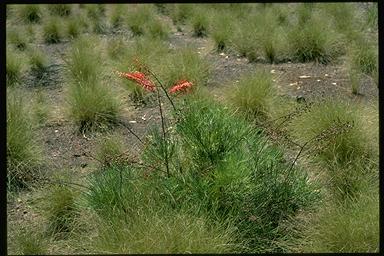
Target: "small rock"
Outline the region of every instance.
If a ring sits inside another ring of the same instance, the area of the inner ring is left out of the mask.
[[[228,59],[229,57],[230,56],[225,56],[225,59]]]
[[[319,82],[322,80],[318,79],[315,81]]]
[[[54,130],[55,133],[58,133],[58,130]]]
[[[337,85],[334,81],[332,84],[333,85]]]
[[[235,59],[238,61],[241,61],[241,59],[239,58]]]
[[[22,201],[19,197],[17,200],[18,203],[22,202]]]
[[[132,123],[137,123],[137,121],[133,120],[128,122],[130,123],[134,124]]]
[[[302,79],[310,78],[310,76],[304,75],[298,77]]]
[[[225,53],[221,52],[223,53],[218,54],[221,56],[225,56]]]
[[[275,70],[271,70],[270,73],[274,74],[276,71]]]
[[[325,77],[328,77],[330,75],[326,74],[325,73]]]
[[[298,84],[297,82],[293,82],[295,83],[291,83],[288,85],[293,86],[294,86]]]

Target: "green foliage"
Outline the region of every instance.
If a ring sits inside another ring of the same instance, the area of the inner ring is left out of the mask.
[[[347,202],[329,204],[321,209],[319,214],[309,226],[306,232],[306,242],[300,241],[301,244],[305,244],[299,249],[303,252],[352,253],[377,253],[379,250],[379,191],[371,189],[370,193],[363,193],[359,198],[346,201]]]
[[[243,19],[235,24],[235,30],[231,41],[236,51],[243,57],[247,57],[250,62],[256,61],[260,56],[260,39],[258,35],[258,31],[257,20],[261,20],[259,16],[255,16],[255,21],[248,17],[243,18]]]
[[[176,25],[181,25],[185,24],[186,20],[188,20],[192,14],[193,10],[193,5],[189,4],[173,4],[169,6],[170,10],[170,16],[175,26]]]
[[[48,119],[49,113],[49,109],[46,101],[46,97],[41,90],[40,90],[36,92],[34,99],[33,111],[35,120],[38,122],[36,123],[43,124]]]
[[[67,21],[67,28],[66,34],[67,32],[68,37],[73,38],[74,38],[78,37],[81,33],[83,29],[83,25],[81,24],[81,20],[78,18],[72,18]]]
[[[242,77],[236,85],[236,87],[228,90],[227,94],[230,101],[234,106],[244,113],[247,117],[256,119],[256,121],[261,122],[270,116],[273,109],[277,104],[277,93],[273,83],[271,75],[266,71],[261,71]]]
[[[230,45],[230,39],[233,32],[234,34],[234,28],[232,20],[231,21],[232,15],[229,13],[225,12],[221,11],[223,12],[215,12],[211,22],[209,32],[212,36],[212,37],[215,42],[215,46],[218,52],[219,51],[227,50]]]
[[[38,145],[33,129],[33,123],[27,109],[27,106],[22,95],[17,91],[11,90],[7,92],[7,177],[9,189],[26,186],[38,176],[36,170],[37,166],[42,162],[41,150]]]
[[[199,8],[195,7],[193,11],[193,16],[192,16],[190,21],[193,29],[193,32],[194,36],[198,37],[202,37],[206,36],[208,32],[209,22],[209,17],[208,19],[209,12],[203,7]]]
[[[41,21],[42,13],[41,6],[37,4],[27,4],[29,5],[24,5],[18,6],[17,10],[19,18],[26,23],[38,23]]]
[[[124,23],[124,19],[123,18],[126,11],[125,5],[120,4],[116,4],[111,7],[111,11],[109,19],[111,24],[112,28],[118,28],[122,27]]]
[[[367,10],[367,22],[370,27],[374,30],[377,30],[378,28],[378,7],[377,3],[373,3],[375,2],[371,3],[370,4]]]
[[[47,21],[44,22],[43,27],[43,37],[45,42],[49,44],[53,44],[58,43],[62,40],[63,34],[62,36],[63,31],[61,26],[60,24],[61,20],[54,16],[47,18]]]

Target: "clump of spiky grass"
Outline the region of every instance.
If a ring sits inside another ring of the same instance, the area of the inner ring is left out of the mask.
[[[20,92],[20,91],[9,90],[7,93],[7,177],[9,189],[26,186],[37,177],[37,172],[34,171],[42,161],[41,150],[37,143],[36,136],[33,129],[33,121],[27,109],[28,109],[25,100]]]
[[[106,167],[114,165],[118,165],[124,163],[125,157],[126,157],[124,147],[123,141],[121,137],[117,135],[111,135],[101,139],[98,144],[96,152],[96,157],[97,159],[103,167]]]
[[[25,65],[22,56],[19,54],[14,53],[14,51],[8,47],[7,46],[6,55],[6,82],[7,86],[13,86],[19,84],[21,81],[22,76],[24,71],[25,71]]]
[[[266,71],[259,71],[254,74],[250,74],[241,78],[234,88],[229,89],[227,93],[227,97],[231,103],[248,117],[250,118],[254,118],[259,121],[269,117],[273,109],[277,103],[277,93],[273,83],[271,75]]]
[[[114,29],[121,28],[124,24],[124,14],[126,10],[126,5],[119,4],[115,4],[110,6],[109,21],[109,22]]]
[[[190,20],[192,27],[193,31],[193,35],[197,37],[202,37],[207,36],[208,32],[209,24],[209,14],[210,16],[209,10],[208,10],[203,7],[194,7],[192,16]]]
[[[233,32],[234,34],[233,22],[231,22],[231,14],[227,12],[221,11],[223,12],[218,12],[214,13],[214,17],[212,18],[212,22],[209,30],[211,35],[215,42],[215,46],[217,51],[223,51],[228,49],[230,45],[230,39]]]
[[[210,76],[211,70],[209,63],[194,50],[191,48],[187,47],[181,49],[174,52],[168,56],[167,60],[164,60],[165,65],[161,67],[162,69],[160,74],[165,84],[165,86],[169,87],[173,85],[180,80],[185,79],[191,82],[196,86],[202,86],[206,85]]]
[[[24,51],[27,47],[28,42],[28,38],[26,34],[26,31],[22,29],[15,28],[7,31],[7,43],[14,45],[16,49],[21,50],[19,51]]]
[[[176,25],[181,25],[185,24],[188,19],[190,18],[193,11],[193,5],[189,4],[173,4],[169,6],[169,10],[170,16],[175,26]]]
[[[199,217],[192,215],[180,213],[167,213],[163,214],[156,212],[151,212],[147,211],[144,215],[136,216],[130,220],[130,224],[116,222],[108,223],[102,222],[100,228],[100,236],[96,243],[96,247],[101,251],[111,253],[142,253],[146,254],[157,253],[164,253],[168,254],[181,253],[228,253],[236,251],[236,246],[233,231],[227,228],[212,225],[207,218]]]
[[[305,239],[300,241],[301,245],[300,252],[313,252],[320,253],[324,252],[341,253],[371,253],[379,251],[379,202],[378,191],[371,189],[371,193],[364,193],[359,198],[347,200],[346,202],[335,202],[323,207],[309,226],[305,233],[307,235]]]
[[[119,103],[116,97],[113,96],[109,88],[102,83],[102,64],[101,57],[97,50],[96,44],[87,38],[79,37],[74,43],[69,55],[69,59],[67,62],[68,72],[70,80],[70,85],[68,91],[69,114],[82,131],[95,128],[105,128],[111,125],[116,121],[119,108]]]
[[[64,16],[68,16],[71,14],[72,10],[72,5],[70,4],[48,4],[47,7],[48,11],[53,15]]]
[[[48,119],[49,115],[49,108],[47,104],[46,97],[42,91],[40,90],[38,91],[37,91],[35,95],[33,109],[34,117],[37,122],[37,123],[42,124]]]
[[[15,239],[17,241],[14,241],[15,245],[17,245],[17,249],[13,253],[25,255],[43,255],[47,254],[47,244],[42,234],[29,230],[29,231],[18,234]]]
[[[378,24],[378,7],[377,3],[370,3],[370,5],[368,7],[366,15],[367,17],[367,23],[371,28],[372,30],[376,30],[377,32]]]
[[[74,227],[73,225],[75,220],[78,213],[76,202],[76,196],[75,192],[66,186],[60,185],[56,185],[51,188],[45,199],[49,204],[44,205],[45,214],[48,220],[48,233],[52,235],[57,238],[66,236],[72,231]]]
[[[288,33],[288,40],[291,58],[296,61],[303,62],[315,61],[323,64],[327,64],[342,54],[344,50],[343,45],[339,38],[333,29],[329,21],[320,17],[320,15],[316,13],[311,13],[309,18],[302,18],[306,21],[299,22],[292,26],[291,30]]]
[[[56,16],[52,16],[47,18],[46,22],[44,22],[43,27],[43,37],[45,42],[49,44],[53,44],[58,43],[62,40],[63,34],[62,36],[63,31],[60,22],[59,18],[55,17]]]
[[[35,48],[30,51],[30,60],[29,58],[32,73],[39,79],[41,79],[47,70],[49,65],[49,59],[48,57],[44,52],[37,48]]]
[[[128,46],[128,43],[121,37],[116,37],[111,39],[110,39],[107,44],[107,53],[109,57],[113,60],[116,60],[124,57],[123,55],[126,50]]]
[[[79,36],[82,31],[82,26],[81,21],[77,18],[72,18],[74,19],[70,19],[67,21],[66,34],[67,34],[69,38],[75,38]]]
[[[31,4],[27,5],[24,5],[18,6],[17,11],[17,13],[20,19],[26,23],[37,23],[41,21],[42,13],[41,6],[37,4]]]

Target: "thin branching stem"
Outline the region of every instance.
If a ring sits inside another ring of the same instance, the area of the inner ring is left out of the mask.
[[[164,145],[165,143],[165,149],[164,147],[165,152],[164,161],[166,167],[167,175],[169,178],[170,176],[168,158],[168,145],[166,137],[166,133],[165,122],[162,109],[162,105],[160,96],[160,92],[157,87],[157,95],[159,108],[161,120],[162,129],[163,141]]]

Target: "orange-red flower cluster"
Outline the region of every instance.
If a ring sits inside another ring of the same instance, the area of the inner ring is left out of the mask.
[[[140,85],[146,90],[151,92],[155,90],[156,87],[154,83],[146,77],[144,73],[140,72],[134,72],[130,73],[126,72],[121,72],[117,71],[116,73],[121,77],[127,78],[128,79],[134,81]]]
[[[170,88],[169,92],[172,94],[179,92],[185,92],[189,90],[192,86],[193,84],[190,82],[186,80],[179,80],[175,85]]]

